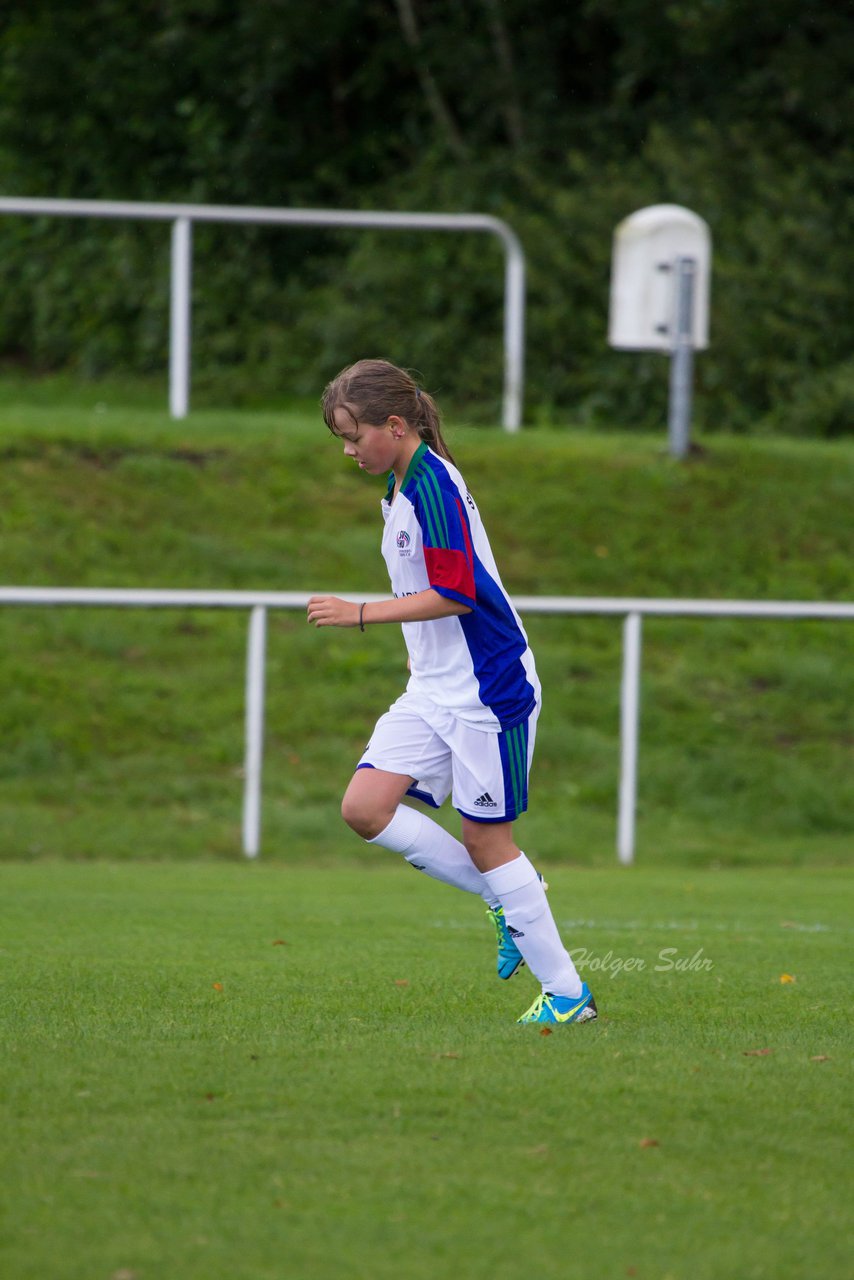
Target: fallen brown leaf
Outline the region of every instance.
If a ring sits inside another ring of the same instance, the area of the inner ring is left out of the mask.
[[[214,990],[219,991],[223,991],[223,984],[219,982],[214,982],[212,985]]]
[[[272,942],[272,946],[284,946],[289,945],[286,940],[281,939],[277,939]]]
[[[792,984],[796,982],[796,978],[792,975],[787,973],[780,974],[780,984]]]
[[[549,1036],[553,1034],[551,1028],[547,1026],[541,1027],[540,1034],[542,1036]]]
[[[658,1147],[660,1145],[658,1139],[646,1137],[640,1140],[639,1146],[642,1148]]]
[[[401,987],[407,987],[410,985],[409,980],[395,980],[394,985]]]
[[[815,1055],[810,1058],[810,1061],[819,1062],[825,1062],[831,1060],[829,1055],[820,1054],[822,1055]]]
[[[771,1054],[775,1051],[771,1048],[763,1048],[761,1049],[756,1049],[747,1051],[743,1051],[743,1056],[766,1056]]]

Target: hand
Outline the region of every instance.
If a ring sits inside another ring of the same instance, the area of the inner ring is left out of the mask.
[[[310,598],[307,608],[307,617],[308,621],[318,627],[324,626],[357,627],[359,622],[359,605],[345,601],[333,596],[318,596]]]

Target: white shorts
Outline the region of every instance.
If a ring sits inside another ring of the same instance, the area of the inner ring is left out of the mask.
[[[405,692],[377,722],[373,735],[357,768],[372,768],[413,777],[415,781],[406,794],[439,808],[451,793],[453,806],[465,817],[478,822],[511,822],[527,809],[529,772],[533,755],[539,704],[535,705],[529,718],[511,730],[495,732],[476,729],[426,698]]]

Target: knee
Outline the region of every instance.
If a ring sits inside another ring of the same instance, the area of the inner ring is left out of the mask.
[[[343,798],[341,808],[342,816],[347,825],[365,840],[371,840],[378,836],[391,822],[411,780],[405,776],[399,776],[372,769],[359,769],[350,781]]]
[[[368,805],[363,797],[356,796],[348,792],[343,798],[341,806],[341,814],[344,821],[354,832],[366,840],[370,840],[377,836],[387,826],[392,816],[385,816],[377,812],[376,808]]]

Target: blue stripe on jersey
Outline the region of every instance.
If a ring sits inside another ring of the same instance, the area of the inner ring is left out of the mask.
[[[535,702],[535,694],[521,660],[527,649],[527,642],[503,593],[475,555],[475,570],[476,608],[458,619],[462,629],[472,661],[481,701],[493,711],[503,729],[509,729],[528,717]]]
[[[459,494],[444,465],[429,452],[423,442],[414,455],[401,490],[413,505],[422,528],[425,545],[440,549],[454,549],[465,550],[453,501]],[[448,506],[452,514],[449,521]]]
[[[422,445],[414,456],[402,488],[416,511],[426,546],[457,550],[473,556],[476,605],[472,611],[458,617],[471,659],[481,702],[491,710],[506,731],[527,718],[534,704],[535,693],[521,660],[528,647],[526,639],[503,592],[478,558],[467,512],[456,483],[442,460]]]

